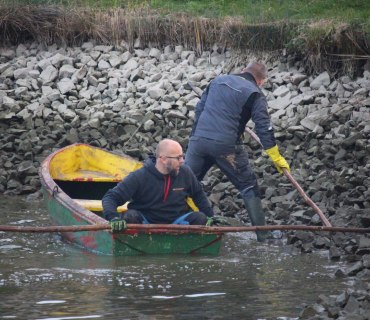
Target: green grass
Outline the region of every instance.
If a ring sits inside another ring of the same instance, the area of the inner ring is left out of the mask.
[[[369,19],[370,11],[370,7],[367,1],[355,0],[313,0],[309,1],[295,0],[277,0],[273,1],[261,0],[237,0],[233,1],[221,0],[214,0],[204,1],[196,0],[188,1],[174,0],[172,1],[158,0],[149,1],[154,8],[164,8],[170,11],[184,11],[198,15],[223,17],[224,16],[241,16],[245,18],[247,22],[267,22],[286,19],[300,20],[303,19],[329,19],[333,18],[346,19],[357,19],[362,20]]]
[[[230,16],[235,16],[242,17],[245,22],[256,23],[284,20],[309,20],[332,19],[338,21],[368,23],[370,15],[370,6],[368,0],[277,0],[273,1],[263,0],[17,0],[10,2],[15,2],[27,4],[61,4],[71,6],[86,6],[98,8],[111,8],[120,7],[132,9],[144,7],[163,11],[164,13],[185,12],[195,16],[216,17],[220,18]],[[1,0],[5,3],[11,1]]]

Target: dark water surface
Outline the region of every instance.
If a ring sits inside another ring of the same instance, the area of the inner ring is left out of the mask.
[[[62,241],[58,234],[28,234],[0,232],[0,319],[146,319],[150,320],[185,319],[297,319],[304,304],[314,304],[320,294],[338,294],[349,285],[341,279],[337,279],[332,275],[340,263],[328,260],[326,252],[302,255],[283,243],[270,245],[256,243],[252,234],[247,233],[229,234],[224,238],[222,253],[218,256],[160,256],[114,257],[91,254]],[[47,214],[40,201],[28,202],[25,197],[12,197],[0,196],[0,224],[41,226],[51,224]]]

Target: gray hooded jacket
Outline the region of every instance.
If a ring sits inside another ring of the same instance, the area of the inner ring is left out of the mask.
[[[260,139],[264,149],[268,149],[276,145],[274,134],[268,110],[268,105],[265,96],[257,85],[253,76],[247,73],[236,75],[221,75],[217,77],[208,85],[196,107],[195,114],[195,121],[192,132],[192,135],[206,138],[230,144],[235,144],[239,143],[247,123],[251,118],[255,125],[255,129],[257,134]]]

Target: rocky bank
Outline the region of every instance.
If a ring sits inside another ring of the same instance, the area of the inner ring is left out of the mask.
[[[123,42],[120,46],[107,46],[86,42],[80,47],[43,46],[34,42],[0,49],[0,194],[38,194],[39,187],[38,168],[43,159],[55,149],[77,142],[87,143],[120,153],[125,153],[142,160],[152,153],[158,141],[166,137],[178,140],[186,150],[187,141],[193,123],[194,111],[198,98],[187,83],[191,82],[196,87],[202,89],[218,74],[241,69],[234,54],[217,46],[199,56],[183,47],[143,48],[137,40],[134,51],[129,51]],[[291,165],[293,175],[313,201],[319,206],[334,226],[370,227],[370,73],[367,64],[361,77],[354,80],[345,75],[338,78],[325,72],[313,75],[306,74],[301,63],[292,57],[282,57],[274,61],[267,61],[269,68],[269,80],[263,88],[269,102],[269,108],[281,152]],[[333,297],[319,297],[318,304],[303,309],[300,319],[370,319],[370,235],[288,232],[287,243],[306,253],[316,250],[326,250],[330,259],[348,260],[348,270],[337,269],[334,276],[354,277],[356,285],[354,289]],[[320,218],[304,201],[284,176],[278,174],[266,155],[252,138],[246,135],[244,141],[258,176],[269,224],[298,224],[321,225]],[[204,180],[204,185],[216,213],[238,218],[242,222],[249,222],[242,200],[234,188],[217,169],[213,169]]]

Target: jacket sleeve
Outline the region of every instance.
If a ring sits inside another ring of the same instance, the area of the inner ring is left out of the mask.
[[[213,210],[207,197],[202,187],[202,186],[193,173],[189,167],[188,169],[188,173],[190,177],[191,181],[190,195],[193,200],[195,204],[199,209],[199,210],[205,214],[209,217],[212,217],[214,214]]]
[[[274,136],[274,132],[269,114],[268,113],[268,106],[267,101],[265,97],[262,93],[256,93],[254,98],[254,102],[252,108],[251,116],[252,120],[255,124],[256,132],[260,140],[262,145],[265,150],[271,148],[276,145],[276,141]]]
[[[107,191],[102,200],[103,210],[103,217],[108,220],[115,218],[120,216],[117,211],[117,207],[122,205],[128,201],[130,201],[138,188],[139,185],[138,180],[135,174],[131,173],[122,181],[117,184],[114,188]]]
[[[195,131],[198,121],[199,118],[204,109],[204,108],[208,95],[210,84],[209,84],[203,93],[195,108],[195,114],[194,123],[192,128],[191,137],[195,132]]]

